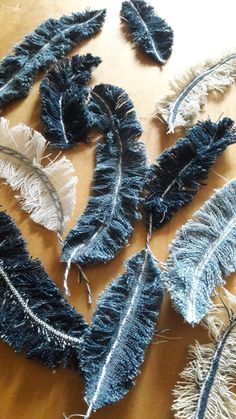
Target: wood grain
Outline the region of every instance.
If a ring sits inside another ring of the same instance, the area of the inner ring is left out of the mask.
[[[89,52],[102,57],[103,62],[95,72],[92,83],[107,82],[124,88],[134,102],[137,113],[144,129],[142,139],[147,145],[149,157],[151,161],[166,147],[171,145],[177,137],[185,132],[181,131],[174,135],[165,135],[165,128],[160,121],[152,119],[157,100],[167,91],[168,81],[173,75],[200,60],[236,46],[234,38],[235,14],[231,12],[234,2],[229,0],[215,4],[213,12],[213,3],[200,0],[196,3],[185,0],[175,2],[168,0],[151,0],[161,17],[165,17],[174,30],[175,38],[173,53],[167,64],[161,68],[143,55],[135,50],[127,39],[127,32],[120,24],[119,13],[121,0],[66,0],[0,0],[0,53],[1,57],[11,50],[12,46],[44,20],[50,17],[56,17],[89,7],[96,8],[107,7],[107,20],[101,33],[83,44],[71,53],[84,53]],[[53,371],[34,361],[29,361],[22,355],[17,355],[6,344],[0,343],[0,419],[62,419],[62,414],[85,413],[86,407],[83,397],[83,381],[76,372],[61,369]],[[171,337],[181,338],[165,343],[151,344],[135,388],[119,403],[96,412],[92,417],[100,419],[169,419],[173,417],[171,411],[172,389],[186,361],[187,346],[198,338],[203,343],[207,338],[206,333],[199,327],[193,328],[183,323],[182,318],[171,309],[168,297],[166,297],[161,312],[160,328],[169,328]],[[15,219],[28,243],[32,255],[41,259],[46,269],[61,289],[62,287],[64,267],[59,261],[60,249],[54,234],[33,223],[21,209],[8,186],[1,183],[1,194],[0,203]],[[120,252],[114,261],[109,264],[86,268],[86,272],[92,284],[93,300],[93,308],[88,308],[85,286],[77,283],[77,272],[73,269],[70,276],[71,302],[89,321],[99,293],[111,279],[123,270],[123,261],[130,255],[142,247],[145,241],[145,231],[143,223],[139,221],[136,225],[128,246]],[[168,253],[168,246],[176,231],[205,201],[216,187],[222,186],[225,182],[215,172],[211,171],[207,185],[203,187],[191,205],[180,211],[169,224],[153,235],[151,246],[154,253],[160,260],[165,260]],[[66,153],[72,160],[79,178],[77,207],[67,229],[73,225],[77,216],[83,212],[88,199],[94,164],[94,144],[89,146],[80,145],[77,149]],[[2,114],[10,120],[11,125],[23,122],[36,129],[43,132],[39,116],[39,89],[40,75],[29,96],[25,99],[15,101],[6,107]],[[236,119],[236,89],[232,86],[223,97],[211,95],[205,110],[201,114],[201,120],[209,116],[215,121],[222,114]],[[235,158],[236,146],[231,146],[218,161],[214,169],[229,180],[236,175]],[[229,287],[234,291],[235,277],[228,280]]]

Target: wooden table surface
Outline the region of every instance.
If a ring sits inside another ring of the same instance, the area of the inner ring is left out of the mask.
[[[152,0],[160,16],[164,17],[173,28],[175,36],[173,52],[167,64],[161,68],[143,55],[136,52],[121,29],[119,15],[121,0],[0,0],[0,57],[4,56],[19,41],[45,19],[82,10],[87,7],[98,8],[107,7],[107,18],[102,32],[73,50],[72,54],[90,52],[101,57],[103,62],[94,73],[92,84],[103,82],[117,85],[125,89],[133,101],[139,118],[144,128],[142,139],[147,145],[149,157],[151,161],[165,148],[173,144],[175,139],[184,134],[183,130],[174,135],[166,135],[165,126],[153,116],[156,102],[168,90],[168,80],[175,74],[200,60],[216,55],[235,46],[235,14],[233,10],[234,1],[214,2],[208,0],[188,1]],[[53,371],[37,362],[28,360],[22,355],[17,355],[4,343],[0,343],[0,419],[62,419],[62,414],[85,413],[86,407],[83,397],[83,383],[77,372],[61,369]],[[186,361],[187,347],[197,339],[202,342],[207,341],[206,331],[199,327],[193,328],[183,322],[182,318],[171,307],[168,297],[165,297],[161,312],[160,328],[169,328],[171,337],[179,338],[162,343],[150,345],[136,385],[121,402],[98,411],[91,416],[98,419],[167,419],[174,417],[171,411],[172,389]],[[32,255],[41,259],[46,269],[62,290],[64,265],[60,263],[60,248],[53,233],[34,223],[21,209],[9,187],[2,182],[0,204],[15,219],[27,242]],[[85,286],[77,283],[77,271],[73,268],[70,276],[71,302],[89,321],[99,293],[118,273],[123,272],[123,262],[145,244],[145,230],[143,222],[137,222],[128,246],[119,253],[115,260],[107,264],[87,267],[86,272],[91,281],[93,297],[92,308],[88,307]],[[164,228],[152,235],[151,246],[153,252],[162,262],[168,256],[168,246],[176,231],[210,196],[215,188],[224,185],[224,180],[211,170],[207,184],[198,194],[191,204],[181,211]],[[94,165],[95,144],[89,146],[81,145],[65,154],[72,160],[79,178],[77,207],[67,228],[72,227],[78,215],[82,213],[88,200]],[[14,101],[4,109],[3,116],[9,119],[11,125],[22,122],[43,132],[39,114],[39,86],[41,74],[27,99]],[[222,114],[236,119],[236,87],[231,87],[223,97],[211,95],[206,108],[200,115],[201,120],[209,116],[216,121]],[[215,171],[229,179],[236,176],[235,156],[236,145],[229,147],[214,167]],[[234,291],[234,278],[230,278],[227,285]]]

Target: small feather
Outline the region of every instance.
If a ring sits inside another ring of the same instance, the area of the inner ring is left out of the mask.
[[[168,127],[168,133],[173,133],[176,127],[189,127],[193,124],[194,120],[198,115],[202,107],[207,101],[208,93],[214,91],[223,93],[222,92],[235,81],[236,75],[236,52],[232,52],[223,55],[219,58],[206,61],[188,69],[184,74],[177,76],[174,80],[170,82],[170,93],[159,101],[157,107],[157,114],[162,116],[167,123]]]
[[[81,367],[85,377],[86,387],[85,399],[89,407],[86,418],[90,416],[91,412],[107,404],[115,402],[123,398],[134,384],[144,358],[146,349],[152,338],[159,312],[163,294],[160,282],[160,272],[155,259],[147,249],[143,249],[126,261],[126,272],[115,279],[100,296],[93,318],[92,324],[87,330],[84,336],[83,350],[81,361]]]
[[[174,146],[166,150],[156,159],[156,163],[150,166],[146,183],[146,190],[147,192],[144,204],[145,215],[147,222],[152,216],[152,226],[155,231],[171,219],[178,209],[190,203],[207,177],[210,168],[215,162],[218,156],[222,154],[226,147],[236,142],[236,134],[233,121],[229,118],[224,118],[217,123],[209,121],[198,122],[195,126],[188,130],[185,138],[178,140]]]
[[[45,133],[46,137],[52,146],[57,148],[64,149],[73,147],[81,141],[86,141],[86,137],[88,129],[87,123],[88,117],[88,112],[89,90],[87,84],[91,77],[92,70],[100,64],[101,60],[99,57],[93,57],[90,53],[83,56],[76,55],[69,58],[65,58],[55,65],[50,68],[40,85],[41,103],[41,119],[44,125]]]
[[[91,94],[96,99],[91,106],[91,116],[94,125],[105,132],[104,141],[97,141],[96,162],[92,188],[92,195],[89,199],[86,209],[66,238],[62,252],[61,260],[68,263],[68,267],[71,262],[82,264],[102,262],[106,262],[114,258],[118,252],[127,242],[129,237],[133,230],[133,224],[135,220],[141,217],[139,207],[142,201],[142,193],[146,174],[147,162],[144,144],[136,140],[141,133],[141,128],[137,120],[133,105],[127,95],[122,89],[109,85],[99,85],[94,88]]]
[[[227,293],[227,298],[224,303],[224,307],[214,307],[204,321],[213,342],[205,344],[200,344],[196,342],[195,346],[191,346],[189,350],[189,355],[190,361],[181,373],[180,378],[175,387],[173,392],[174,398],[172,409],[175,413],[175,418],[180,419],[188,419],[192,418],[201,419],[205,418],[210,419],[231,419],[236,418],[236,396],[233,390],[236,385],[236,318],[235,314],[236,304],[235,296],[231,296],[228,303],[229,293]]]
[[[23,124],[19,124],[9,129],[9,123],[6,119],[0,118],[0,177],[5,179],[14,191],[21,192],[16,197],[19,201],[23,209],[28,212],[33,220],[38,223],[51,230],[55,231],[60,235],[62,234],[66,223],[69,219],[75,206],[77,177],[73,176],[74,170],[71,162],[65,157],[51,161],[49,155],[47,158],[42,156],[46,147],[46,141],[42,135]],[[42,160],[49,162],[42,166]]]
[[[212,305],[211,296],[218,285],[223,286],[225,282],[224,277],[236,271],[236,179],[233,179],[220,189],[194,214],[193,219],[189,221],[180,229],[172,243],[170,249],[170,255],[167,261],[166,269],[161,276],[170,294],[171,299],[174,306],[183,316],[191,324],[199,323],[202,318],[208,313]]]
[[[122,2],[121,15],[122,19],[126,22],[134,42],[149,56],[161,65],[165,64],[165,63],[171,54],[173,42],[173,31],[170,26],[168,26],[164,19],[157,16],[153,7],[142,0],[131,0]]]
[[[11,218],[3,212],[0,212],[0,337],[17,352],[23,352],[30,358],[36,359],[51,367],[56,367],[60,365],[78,368],[83,336],[87,325],[83,318],[74,308],[69,305],[45,271],[39,260],[34,260],[30,258],[24,241],[19,230]]]
[[[88,10],[83,12],[73,14],[69,16],[63,16],[59,19],[49,19],[36,28],[35,31],[27,35],[22,42],[14,47],[13,54],[5,57],[0,63],[0,107],[2,108],[7,103],[16,98],[27,96],[36,76],[38,70],[45,68],[63,56],[74,47],[78,45],[83,40],[93,35],[99,31],[104,23],[106,10]]]

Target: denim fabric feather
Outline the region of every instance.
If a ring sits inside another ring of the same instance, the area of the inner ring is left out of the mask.
[[[143,51],[145,53],[161,65],[165,64],[165,63],[171,54],[173,42],[173,31],[171,27],[167,25],[164,19],[157,16],[153,7],[142,0],[129,0],[122,3],[121,13],[121,17],[127,24],[132,38],[135,44],[137,44]]]
[[[85,332],[81,362],[81,367],[85,377],[86,386],[85,399],[89,407],[85,418],[88,418],[93,411],[107,404],[115,402],[123,398],[133,385],[140,371],[140,366],[144,359],[146,349],[152,338],[159,313],[163,295],[160,280],[160,271],[155,260],[148,249],[143,249],[126,261],[126,272],[115,279],[100,296],[93,318],[92,325]]]
[[[23,124],[19,124],[9,128],[9,121],[2,117],[0,120],[0,177],[6,181],[13,190],[17,192],[16,197],[20,203],[22,208],[29,213],[34,222],[38,223],[51,230],[56,232],[60,240],[65,228],[65,226],[71,216],[76,203],[76,193],[77,177],[74,176],[74,169],[71,162],[65,157],[51,159],[50,154],[44,155],[47,144],[45,138],[38,132]]]
[[[183,316],[187,322],[194,324],[199,323],[202,318],[207,314],[212,305],[211,298],[217,285],[223,286],[225,282],[224,277],[236,271],[236,179],[233,179],[220,189],[204,204],[202,208],[195,213],[192,220],[188,221],[179,231],[171,244],[170,253],[166,266],[167,270],[163,272],[162,279],[170,294],[171,299],[174,306]]]
[[[82,338],[87,325],[82,316],[72,307],[67,302],[45,271],[39,260],[34,260],[30,258],[24,241],[19,230],[10,217],[3,212],[0,212],[0,337],[17,352],[23,352],[30,358],[36,359],[51,367],[56,367],[60,365],[78,368],[81,350]]]
[[[63,149],[74,147],[78,142],[87,140],[88,124],[88,113],[89,89],[87,85],[91,77],[92,70],[101,63],[100,57],[93,57],[90,53],[83,56],[76,55],[69,58],[65,58],[55,65],[50,68],[40,85],[41,105],[41,119],[44,125],[45,135],[53,147]]]
[[[166,150],[156,159],[156,163],[150,166],[146,183],[146,197],[144,203],[145,217],[148,223],[151,215],[153,229],[156,230],[169,221],[178,210],[180,208],[190,203],[207,177],[209,170],[216,160],[223,152],[227,146],[236,142],[236,134],[233,121],[229,118],[224,118],[217,123],[209,121],[199,122],[189,129],[185,138],[178,140],[174,146]]]
[[[197,342],[189,348],[189,356],[190,360],[180,375],[180,379],[173,390],[174,400],[172,407],[176,419],[231,419],[236,418],[236,397],[234,389],[236,384],[236,317],[235,313],[236,307],[236,297],[225,291],[225,295],[223,301],[223,305],[215,305],[209,314],[204,320],[203,325],[208,329],[208,333],[211,337],[211,342],[204,344]]]
[[[16,98],[27,96],[36,76],[37,71],[49,65],[65,55],[69,51],[83,40],[97,33],[101,28],[104,22],[106,10],[88,10],[83,12],[73,14],[69,16],[63,16],[59,19],[49,19],[36,28],[35,31],[27,35],[22,42],[14,47],[14,54],[6,56],[0,63],[0,109],[7,103]]]
[[[107,262],[115,257],[119,250],[127,244],[129,237],[133,230],[133,224],[135,220],[141,217],[139,207],[142,201],[142,195],[147,167],[146,151],[143,142],[136,141],[141,132],[141,128],[137,120],[133,105],[126,94],[122,89],[109,85],[96,86],[93,91],[96,95],[96,99],[91,106],[91,115],[95,127],[102,129],[105,133],[104,140],[97,143],[96,162],[91,196],[84,212],[66,238],[63,247],[61,260],[68,263],[68,268],[71,262],[82,264],[102,262]]]
[[[198,115],[202,107],[206,103],[210,92],[218,92],[221,96],[228,86],[229,87],[235,82],[236,76],[236,52],[234,50],[223,54],[215,59],[209,59],[190,68],[184,73],[179,75],[169,83],[170,90],[167,95],[160,100],[157,105],[157,114],[162,116],[168,126],[168,133],[173,133],[176,127],[191,127],[195,119]]]

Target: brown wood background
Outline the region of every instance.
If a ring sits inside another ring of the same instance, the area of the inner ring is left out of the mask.
[[[142,139],[146,144],[151,162],[166,147],[170,146],[184,131],[171,135],[165,135],[165,127],[160,121],[153,119],[155,104],[160,97],[167,92],[169,79],[176,73],[205,58],[216,55],[235,46],[235,14],[233,1],[215,2],[204,0],[193,2],[186,0],[152,0],[160,16],[164,17],[174,29],[175,37],[173,53],[167,64],[161,68],[143,55],[136,52],[127,40],[119,20],[120,0],[0,0],[0,57],[4,56],[16,42],[47,18],[82,10],[86,7],[97,8],[107,7],[107,18],[102,32],[73,50],[71,54],[91,52],[102,57],[103,62],[94,73],[92,84],[103,82],[111,83],[124,88],[132,99],[144,129]],[[35,361],[28,360],[22,355],[17,355],[5,343],[0,343],[0,419],[62,419],[62,414],[85,413],[86,407],[83,397],[83,382],[75,371],[59,369],[54,372]],[[166,296],[161,313],[160,328],[171,328],[170,336],[180,338],[167,343],[151,344],[135,388],[120,402],[97,411],[92,417],[100,419],[169,419],[173,417],[170,409],[172,400],[171,391],[186,361],[187,345],[198,339],[204,342],[207,338],[206,333],[199,327],[193,328],[183,323],[182,318],[173,311]],[[29,245],[29,249],[34,257],[39,257],[47,270],[58,286],[62,289],[64,265],[59,262],[60,248],[53,233],[36,224],[22,211],[9,187],[1,183],[1,204],[15,219]],[[145,230],[142,222],[138,222],[128,245],[111,263],[86,268],[86,272],[91,281],[93,296],[93,307],[89,309],[84,284],[78,285],[76,269],[72,270],[69,283],[72,294],[70,301],[89,321],[99,293],[118,273],[122,272],[125,259],[143,246],[145,239]],[[169,244],[176,231],[203,203],[216,187],[222,186],[225,182],[211,170],[207,186],[203,187],[191,205],[180,211],[169,224],[153,235],[151,245],[154,254],[162,261],[167,257]],[[77,216],[83,212],[88,199],[94,165],[95,145],[88,146],[80,145],[74,150],[67,152],[67,156],[71,158],[79,178],[77,207],[67,229],[72,227]],[[27,99],[16,101],[6,107],[3,114],[12,125],[22,122],[42,132],[39,114],[39,85],[41,74]],[[215,121],[223,114],[236,119],[236,87],[231,87],[223,96],[211,94],[206,108],[199,117],[203,119],[208,115]],[[218,161],[214,169],[230,180],[236,175],[235,160],[236,146],[231,146]],[[230,288],[234,290],[233,279],[229,279]]]

